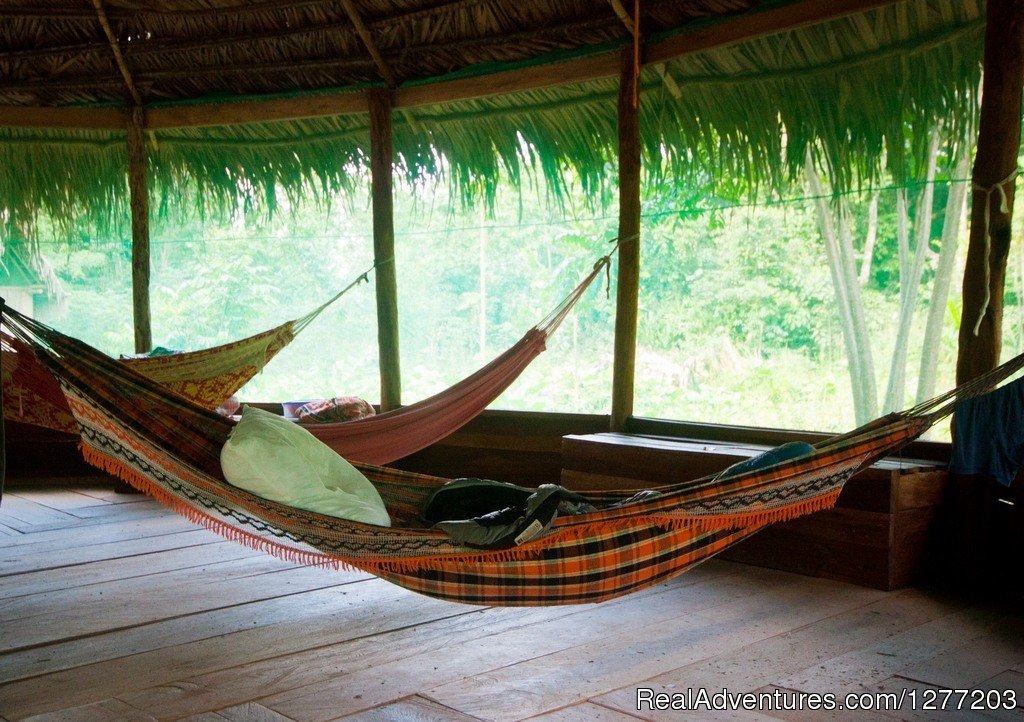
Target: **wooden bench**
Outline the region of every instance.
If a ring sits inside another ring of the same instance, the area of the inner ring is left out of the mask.
[[[723,553],[723,558],[815,576],[819,576],[889,590],[905,586],[918,579],[925,568],[935,524],[948,481],[944,465],[935,461],[888,458],[858,473],[845,486],[835,508],[771,526]],[[561,484],[571,489],[638,488],[699,478],[766,451],[770,446],[612,433],[563,436]]]

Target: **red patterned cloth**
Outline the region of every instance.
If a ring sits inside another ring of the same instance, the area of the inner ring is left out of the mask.
[[[294,412],[300,424],[308,424],[327,423],[353,421],[375,415],[375,409],[366,400],[353,396],[344,396],[331,399],[312,401],[301,406]]]

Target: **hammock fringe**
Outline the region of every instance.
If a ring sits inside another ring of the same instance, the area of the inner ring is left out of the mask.
[[[97,451],[80,441],[78,447],[87,463],[123,481],[179,515],[229,540],[290,563],[300,565],[355,572],[355,567],[343,560],[329,555],[292,548],[239,528],[187,504],[164,490],[137,471],[109,456]]]

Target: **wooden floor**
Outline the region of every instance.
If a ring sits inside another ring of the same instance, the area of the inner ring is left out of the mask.
[[[600,605],[538,609],[479,608],[431,600],[362,574],[301,568],[263,556],[198,528],[140,496],[118,495],[106,488],[8,489],[0,513],[0,720],[69,720],[474,720],[788,719],[1021,719],[1024,715],[1024,618],[1019,599],[976,603],[917,589],[886,592],[714,560],[660,587]],[[785,711],[693,712],[636,710],[638,687],[655,692],[789,690],[821,693],[925,691],[947,688],[1014,690],[1019,707],[1011,710],[936,713],[906,709],[891,713]]]

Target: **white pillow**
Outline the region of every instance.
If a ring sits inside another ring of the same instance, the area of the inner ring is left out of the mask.
[[[240,420],[232,431],[221,453],[222,472],[229,483],[264,498],[298,508],[379,526],[390,526],[389,515],[377,490],[357,469],[304,428],[280,416],[255,408],[244,406]]]

